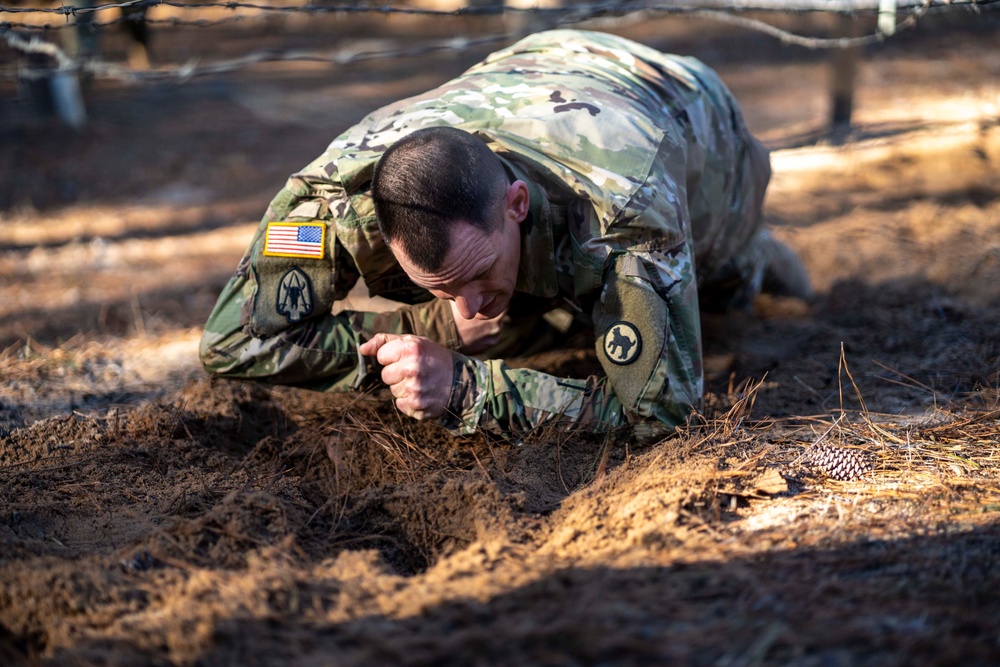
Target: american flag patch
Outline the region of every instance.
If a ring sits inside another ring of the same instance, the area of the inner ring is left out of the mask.
[[[269,222],[266,230],[264,251],[263,255],[268,256],[319,259],[324,258],[325,223],[318,223]]]

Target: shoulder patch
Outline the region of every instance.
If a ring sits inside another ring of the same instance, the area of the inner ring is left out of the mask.
[[[626,365],[631,363],[639,357],[642,347],[642,340],[638,329],[631,323],[624,321],[618,321],[610,326],[604,335],[603,344],[604,353],[613,364]]]
[[[267,226],[263,253],[265,256],[310,259],[324,259],[326,226],[324,222],[269,222]]]
[[[285,316],[288,322],[298,322],[312,313],[313,309],[313,297],[311,283],[307,275],[297,267],[293,267],[284,274],[278,285],[276,309],[279,314]]]

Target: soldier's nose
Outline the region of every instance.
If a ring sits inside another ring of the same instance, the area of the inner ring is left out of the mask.
[[[473,319],[478,312],[483,300],[480,297],[474,296],[470,298],[459,294],[455,299],[457,309],[464,319]]]

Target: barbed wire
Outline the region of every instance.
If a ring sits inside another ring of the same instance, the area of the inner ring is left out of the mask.
[[[0,13],[24,14],[43,13],[72,17],[115,9],[148,9],[161,6],[184,10],[211,9],[239,10],[246,9],[260,12],[358,14],[400,14],[436,17],[451,16],[492,16],[511,13],[546,15],[568,14],[580,10],[591,12],[599,9],[626,11],[649,9],[680,12],[709,9],[743,12],[816,13],[870,13],[880,11],[880,0],[678,0],[668,5],[647,5],[642,3],[616,0],[559,7],[523,7],[500,4],[462,7],[450,10],[386,5],[330,4],[274,5],[234,0],[215,2],[179,2],[175,0],[125,0],[127,1],[87,6],[63,5],[56,7],[0,7]],[[937,7],[986,6],[998,0],[897,0],[893,4],[897,10]]]
[[[259,22],[270,20],[271,16],[265,14],[249,15],[236,15],[215,19],[184,19],[176,17],[160,18],[151,18],[140,13],[127,13],[118,18],[101,21],[87,20],[85,26],[89,29],[97,29],[129,23],[143,23],[151,26],[164,27],[182,27],[205,28],[241,23]],[[0,21],[0,29],[6,28],[27,31],[38,31],[42,32],[55,31],[78,28],[81,24],[68,21],[60,23],[44,23],[38,24]]]
[[[186,79],[198,76],[233,72],[257,64],[280,61],[314,62],[344,65],[371,59],[389,59],[421,56],[444,50],[459,51],[478,46],[511,40],[515,35],[505,32],[473,38],[458,37],[426,43],[413,47],[368,51],[346,48],[326,52],[318,51],[292,50],[282,51],[260,50],[240,57],[199,65],[193,62],[181,66],[154,70],[137,70],[111,63],[95,60],[74,61],[53,44],[38,40],[19,40],[15,35],[13,44],[10,35],[5,36],[11,46],[27,53],[41,53],[53,57],[61,67],[99,76],[130,81],[142,81],[172,79]],[[20,72],[24,78],[47,78],[53,71],[39,68],[25,69]]]
[[[375,51],[348,47],[331,51],[309,50],[260,50],[240,57],[201,64],[196,61],[173,67],[163,67],[153,70],[138,70],[92,58],[75,60],[58,47],[35,36],[25,38],[17,34],[10,23],[0,23],[0,35],[9,47],[27,54],[40,54],[52,57],[59,71],[81,72],[97,77],[134,81],[177,79],[232,72],[266,62],[301,61],[344,65],[365,60],[416,57],[447,50],[457,51],[517,39],[523,33],[510,31],[475,37],[459,37],[423,43],[418,46],[394,48]],[[725,23],[768,34],[783,42],[810,49],[855,48],[882,42],[889,36],[880,29],[871,34],[847,37],[823,38],[800,35],[754,18],[737,15],[733,11],[757,11],[763,0],[757,0],[753,10],[720,10],[703,8],[713,0],[701,0],[700,8],[691,0],[689,6],[606,2],[558,8],[505,8],[529,14],[541,14],[554,19],[558,27],[598,19],[624,22],[655,14],[678,14]],[[1000,0],[954,0],[947,2],[933,0],[900,0],[909,3],[910,11],[896,27],[894,32],[913,27],[927,12],[973,8],[977,10],[1000,6]],[[161,5],[178,7],[251,8],[267,11],[311,11],[316,5],[283,8],[244,2],[183,4],[167,0],[129,0],[125,2],[94,6],[92,10]],[[442,16],[466,16],[479,13],[480,8],[465,8],[449,11],[385,7],[367,7],[365,11]],[[18,73],[19,78],[36,79],[50,77],[54,71],[50,68],[22,67]],[[215,25],[226,18],[210,22],[188,21],[199,26]],[[804,7],[810,0],[792,0]],[[65,7],[48,9],[53,13],[61,13]],[[101,25],[129,20],[125,17]],[[322,9],[336,11],[337,6]],[[251,17],[228,17],[239,20]],[[92,21],[88,27],[98,27]],[[26,8],[0,8],[5,10]]]
[[[105,21],[87,21],[86,26],[90,29],[96,29],[131,23],[143,23],[151,26],[164,27],[182,27],[207,28],[233,24],[259,21],[268,17],[262,16],[232,16],[219,19],[182,19],[175,17],[159,19],[145,17],[140,14],[127,14],[118,18]],[[0,29],[6,28],[27,31],[35,31],[44,32],[78,28],[79,24],[67,22],[56,24],[47,23],[41,24],[33,24],[13,22],[0,22]]]
[[[875,0],[758,0],[751,2],[740,0],[678,0],[672,5],[608,2],[554,8],[493,6],[481,7],[468,7],[446,10],[387,6],[321,5],[281,6],[234,1],[223,2],[180,3],[173,0],[129,0],[119,3],[110,3],[88,7],[64,6],[45,8],[9,8],[0,6],[0,13],[38,13],[64,15],[67,19],[61,23],[31,23],[0,21],[0,28],[34,31],[62,30],[78,27],[68,19],[112,9],[148,9],[159,5],[188,10],[196,9],[256,10],[257,14],[231,16],[219,19],[152,18],[140,11],[124,13],[120,18],[103,21],[87,20],[86,25],[92,30],[136,21],[155,26],[208,28],[227,24],[266,19],[269,13],[312,13],[399,14],[437,17],[480,16],[484,17],[515,13],[519,14],[557,17],[583,13],[589,18],[609,13],[689,14],[714,10],[729,13],[842,13],[861,15],[880,12]],[[932,13],[942,10],[965,9],[973,11],[993,8],[1000,0],[897,0],[896,10]],[[773,26],[758,21],[764,32],[773,33]]]
[[[312,5],[281,7],[248,3],[215,3],[181,4],[164,0],[131,0],[130,2],[102,5],[89,8],[95,10],[114,8],[142,8],[149,3],[189,9],[219,8],[234,9],[258,9],[261,13],[250,15],[239,15],[216,19],[153,18],[139,12],[128,13],[119,18],[106,21],[87,20],[86,25],[92,28],[106,27],[129,22],[143,22],[147,24],[182,27],[212,27],[228,23],[267,19],[269,13],[374,13],[386,15],[397,14],[437,17],[487,17],[513,13],[558,18],[562,16],[578,14],[594,17],[614,11],[618,13],[653,12],[661,14],[692,14],[699,11],[711,10],[722,4],[708,0],[701,5],[691,4],[664,5],[611,2],[576,5],[572,7],[548,8],[531,7],[525,8],[500,6],[481,8],[461,8],[449,11],[412,8],[383,7],[329,7]],[[1000,0],[960,0],[955,3],[933,2],[922,0],[918,3],[902,6],[900,10],[971,6],[1000,2]],[[58,24],[50,23],[38,24],[1,21],[0,27],[29,30],[58,30],[77,27],[68,19]],[[36,11],[52,14],[64,14],[61,8],[23,9],[19,11]],[[819,12],[811,8],[804,10],[788,10],[784,13]],[[745,9],[742,5],[729,11],[750,12],[759,10]],[[877,11],[863,8],[856,13],[862,14]],[[85,16],[90,13],[79,8],[79,13]],[[0,6],[0,13],[6,10]]]

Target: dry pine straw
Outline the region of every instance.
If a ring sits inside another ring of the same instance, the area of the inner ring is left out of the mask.
[[[1000,485],[997,484],[998,447],[1000,447],[1000,390],[986,389],[921,419],[901,419],[864,410],[864,402],[845,362],[842,360],[844,385],[853,386],[863,410],[838,415],[788,418],[780,421],[751,419],[756,394],[764,382],[750,382],[715,401],[730,406],[693,422],[677,436],[650,448],[670,452],[671,465],[688,492],[681,510],[691,518],[709,524],[752,501],[797,498],[822,503],[824,498],[849,493],[855,504],[868,501],[911,507],[908,514],[923,516],[928,525],[961,518],[989,519],[1000,509]],[[349,497],[356,496],[376,478],[390,483],[417,484],[435,471],[452,474],[468,471],[488,480],[505,476],[512,453],[484,438],[460,443],[435,441],[429,429],[393,417],[373,407],[377,403],[369,397],[339,401],[335,410],[315,415],[314,406],[306,405],[302,412],[321,422],[311,424],[326,436],[320,441],[285,440],[285,462],[294,461],[313,497],[326,497],[328,501],[308,512],[313,516],[331,511],[341,517]],[[577,460],[556,462],[555,473],[564,492],[553,497],[554,502],[601,480],[616,466],[628,467],[634,456],[650,450],[628,441],[582,446],[581,436],[552,426],[541,429],[525,440],[528,445],[550,446],[558,456],[565,452]],[[4,351],[0,366],[8,380],[26,381],[36,374],[66,366],[86,372],[88,361],[101,358],[103,346],[88,346],[85,351],[70,345],[29,354],[23,349]],[[295,404],[284,401],[290,417],[307,427],[309,418],[295,414]],[[76,464],[71,455],[64,458],[57,451],[49,465]],[[368,460],[359,462],[357,441],[366,441]],[[344,467],[363,465],[367,472],[361,478]],[[759,501],[740,516],[761,508]],[[717,462],[704,466],[706,457]],[[440,445],[452,450],[441,454]]]
[[[195,469],[228,471],[202,498],[164,500],[169,507],[185,503],[182,521],[151,531],[120,556],[130,585],[153,587],[164,576],[181,592],[195,579],[213,592],[226,581],[243,582],[230,602],[235,610],[249,598],[268,613],[302,620],[306,613],[272,606],[272,584],[242,573],[260,566],[289,580],[294,590],[346,604],[354,598],[325,591],[330,574],[318,581],[311,573],[338,551],[344,564],[377,550],[396,574],[377,568],[359,579],[396,590],[383,603],[423,609],[430,594],[444,610],[449,600],[468,597],[466,580],[482,586],[477,595],[501,607],[547,573],[603,571],[627,584],[646,571],[639,565],[677,565],[662,585],[687,582],[684,566],[695,567],[693,577],[709,577],[710,595],[729,596],[727,584],[711,590],[711,573],[734,558],[748,591],[800,599],[784,590],[788,577],[752,567],[754,557],[775,559],[813,590],[834,585],[837,573],[864,561],[870,541],[992,520],[1000,509],[997,469],[1000,423],[1000,393],[985,390],[922,420],[909,421],[865,412],[777,421],[751,420],[756,384],[727,397],[730,409],[691,424],[678,435],[653,446],[585,440],[552,427],[538,431],[522,449],[491,447],[486,440],[433,442],[431,430],[380,411],[372,399],[346,400],[318,411],[309,394],[203,382],[187,390],[171,405],[149,406],[102,420],[76,416],[30,427],[61,437],[94,441],[75,454],[0,466],[0,480],[34,472],[41,480],[57,474],[55,466],[82,463],[82,456],[113,455],[116,442],[124,462],[144,444],[172,439],[174,456],[189,456]],[[533,472],[532,456],[552,455],[561,452],[554,468],[560,483],[548,511],[513,506],[509,474]],[[236,451],[237,468],[223,451],[204,458],[231,422],[269,415],[274,408],[299,425],[299,431],[278,432]],[[58,614],[34,622],[17,612],[17,605],[44,610],[46,596],[19,598],[3,616],[19,637],[46,631],[53,650],[74,645],[73,627]],[[872,469],[857,479],[838,482],[802,462],[820,446],[864,455]],[[216,612],[188,606],[177,620],[150,631],[165,634],[175,657],[211,651],[211,641],[182,640],[184,623]],[[934,563],[937,542],[915,555],[904,540],[885,547],[891,557]],[[82,554],[80,578],[110,578],[103,555]],[[846,505],[880,509],[875,519],[819,510],[844,500]],[[743,632],[746,601],[735,597],[725,604],[737,608],[727,632]],[[13,558],[5,571],[26,578],[39,560]],[[884,562],[874,573],[868,595],[877,596],[891,578]],[[79,617],[73,622],[100,637],[105,617]],[[359,575],[354,567],[332,579],[346,590]],[[678,594],[693,615],[701,602]],[[112,590],[113,605],[124,604],[126,590]],[[387,481],[381,489],[365,489],[375,478]],[[826,573],[814,581],[805,575],[819,567]],[[794,525],[782,514],[789,506],[796,512]],[[519,610],[525,614],[541,602],[533,599]],[[701,621],[721,623],[708,609]],[[372,601],[368,614],[387,612]],[[703,596],[706,583],[688,583]],[[70,604],[89,605],[88,599],[71,597]],[[769,513],[780,518],[769,525],[761,519]],[[157,602],[143,618],[156,618]],[[797,561],[787,549],[807,555]],[[684,638],[697,648],[698,637]]]
[[[1000,440],[1000,389],[986,389],[921,419],[903,419],[868,412],[858,391],[861,412],[841,411],[837,417],[794,417],[776,421],[752,421],[749,416],[762,380],[731,391],[720,401],[730,407],[695,422],[673,442],[687,441],[683,448],[689,452],[716,452],[722,458],[714,480],[748,478],[754,494],[772,496],[790,492],[785,479],[804,482],[807,488],[839,488],[848,484],[855,493],[876,498],[916,498],[931,486],[949,490],[951,514],[1000,511],[997,487]],[[356,415],[357,400],[323,424],[330,437],[324,441],[325,455],[337,467],[343,443],[365,438],[383,451],[387,477],[411,482],[431,470],[452,468],[454,461],[445,462],[429,447],[415,444],[427,437],[426,428],[415,432],[403,422],[389,423],[377,411],[365,410],[363,419]],[[104,365],[107,349],[99,344],[80,346],[71,341],[59,347],[30,350],[20,345],[0,352],[0,370],[5,381],[30,382],[43,375],[88,374],[91,364]],[[489,479],[491,467],[504,464],[505,452],[484,439],[469,450],[476,469]],[[611,444],[601,446],[576,487],[606,475]],[[575,436],[551,426],[530,435],[526,442],[557,444],[561,451]],[[835,463],[827,463],[829,458],[849,460],[854,466],[845,472]],[[842,371],[853,386],[853,380],[842,356]],[[735,494],[740,483],[730,489]]]
[[[878,502],[910,506],[915,515],[922,516],[928,527],[941,522],[992,520],[1000,510],[1000,390],[988,388],[921,418],[906,419],[868,412],[859,393],[862,411],[841,411],[836,417],[802,417],[752,422],[746,417],[753,405],[753,396],[762,383],[747,386],[727,412],[699,426],[702,446],[718,454],[720,462],[715,474],[720,482],[715,491],[720,497],[716,504],[736,506],[736,498],[817,497],[849,494],[853,503]]]

